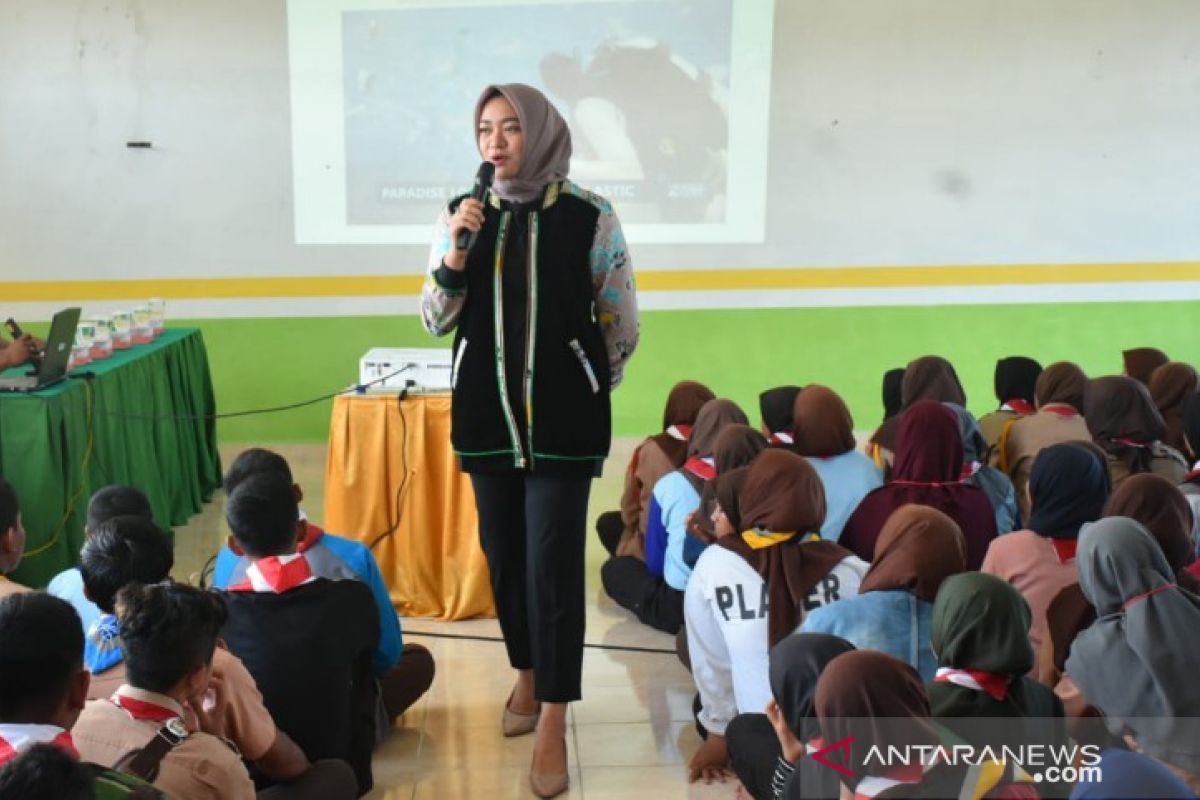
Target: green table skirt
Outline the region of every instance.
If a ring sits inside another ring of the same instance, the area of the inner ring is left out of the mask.
[[[160,526],[181,526],[209,500],[220,483],[221,469],[215,435],[215,402],[207,355],[201,333],[196,329],[168,330],[152,344],[137,346],[76,370],[71,375],[92,372],[93,379],[72,378],[29,395],[0,394],[0,474],[16,489],[27,534],[26,556],[11,577],[19,583],[41,588],[59,571],[76,564],[84,533],[88,500],[94,491],[112,484],[132,485],[147,493]]]

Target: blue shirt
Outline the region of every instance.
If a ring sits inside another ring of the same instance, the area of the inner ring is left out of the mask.
[[[334,580],[358,580],[370,588],[379,613],[380,623],[380,640],[373,658],[373,665],[377,674],[382,674],[393,668],[399,660],[403,649],[401,627],[387,588],[371,551],[360,542],[322,531],[317,541],[303,552],[314,576]],[[213,578],[213,587],[224,589],[243,580],[251,559],[235,554],[226,544],[218,555]]]
[[[700,506],[700,497],[690,482],[680,472],[676,471],[667,474],[656,483],[652,493],[651,506],[647,524],[646,541],[646,565],[652,574],[661,574],[668,585],[678,591],[684,591],[692,571],[684,559],[684,545],[687,538],[686,525],[687,517]]]
[[[85,635],[103,612],[85,596],[82,575],[79,567],[72,567],[56,575],[50,582],[46,588],[47,593],[66,601],[76,610],[80,617]]]
[[[817,472],[823,484],[826,498],[826,516],[820,532],[823,539],[836,541],[840,538],[845,524],[867,493],[883,485],[882,471],[868,456],[855,450],[829,458],[810,457],[806,459]]]
[[[805,633],[825,633],[843,638],[859,649],[870,649],[886,653],[913,666],[926,682],[933,681],[938,665],[931,646],[931,627],[933,604],[922,600],[903,590],[871,591],[811,610],[799,629]]]

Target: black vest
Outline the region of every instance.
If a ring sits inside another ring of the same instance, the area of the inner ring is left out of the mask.
[[[551,185],[540,208],[526,209],[524,246],[514,259],[506,251],[516,223],[508,205],[486,204],[484,224],[467,258],[467,292],[454,343],[452,442],[466,472],[494,472],[526,469],[541,474],[596,476],[609,450],[611,436],[610,373],[605,344],[595,315],[590,256],[600,210],[589,201]],[[524,285],[524,297],[505,297],[505,285]],[[503,280],[505,270],[524,270],[525,281]],[[520,342],[504,341],[506,334],[520,333]]]

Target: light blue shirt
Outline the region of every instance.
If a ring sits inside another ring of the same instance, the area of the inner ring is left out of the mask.
[[[47,593],[66,601],[76,610],[80,617],[85,635],[96,621],[101,617],[103,612],[85,596],[82,575],[78,567],[72,567],[60,573],[52,579],[46,588]]]
[[[869,591],[810,611],[800,628],[800,632],[830,634],[847,640],[857,648],[884,652],[913,666],[927,683],[935,677],[938,664],[931,645],[931,627],[933,604],[922,600],[903,590]]]
[[[685,590],[692,571],[684,560],[684,544],[687,537],[686,518],[700,506],[700,497],[690,482],[678,470],[664,476],[654,485],[653,496],[661,510],[661,520],[667,531],[667,543],[664,556],[663,575],[665,582],[672,588],[681,592]]]
[[[817,472],[823,483],[827,507],[825,521],[820,530],[822,538],[832,541],[838,540],[848,519],[857,508],[867,493],[883,485],[883,475],[872,459],[860,452],[852,451],[830,458],[811,457],[806,459]]]

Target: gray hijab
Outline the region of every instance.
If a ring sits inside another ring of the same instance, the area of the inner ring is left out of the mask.
[[[1002,534],[1014,531],[1017,515],[1016,492],[1011,480],[1007,475],[987,464],[987,444],[977,421],[967,409],[954,403],[942,403],[954,412],[958,420],[960,433],[963,441],[964,465],[980,464],[979,468],[965,481],[983,490],[987,494],[995,512],[998,533]]]
[[[474,119],[477,133],[484,105],[499,94],[505,97],[516,111],[524,138],[522,161],[517,176],[509,179],[496,178],[493,184],[493,192],[502,199],[517,202],[529,202],[539,197],[547,185],[567,177],[572,149],[571,134],[564,119],[544,95],[539,90],[524,84],[514,83],[487,86],[483,91],[476,105]]]
[[[1200,657],[1200,598],[1175,586],[1173,573],[1160,547],[1144,527],[1128,517],[1109,517],[1083,526],[1076,560],[1082,592],[1097,610],[1099,619],[1075,638],[1065,667],[1090,703],[1103,712],[1110,731],[1119,736],[1126,729],[1132,730],[1140,746],[1150,755],[1190,772],[1200,772],[1200,736],[1196,735],[1200,714],[1200,683],[1194,678]]]

